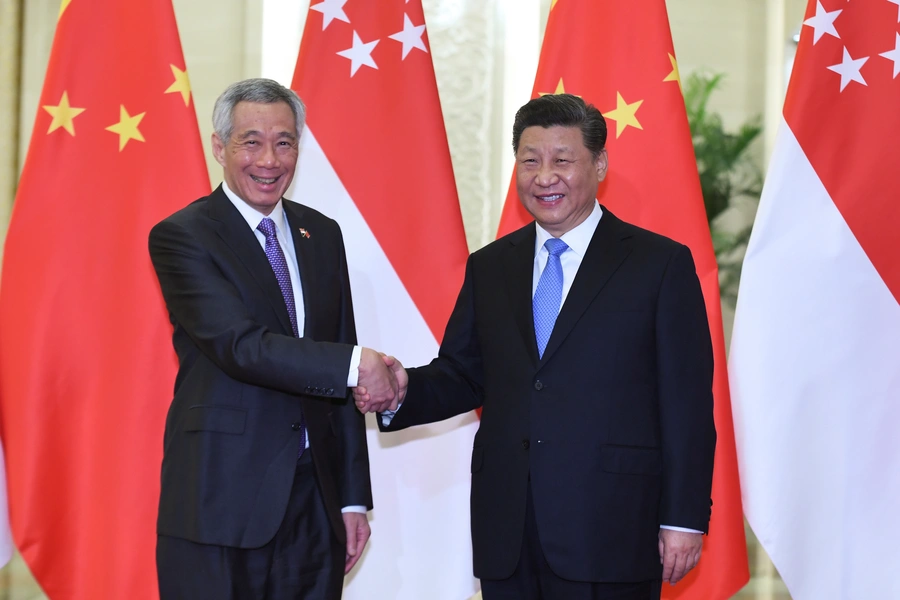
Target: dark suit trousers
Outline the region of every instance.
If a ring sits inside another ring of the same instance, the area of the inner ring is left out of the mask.
[[[535,515],[530,482],[529,480],[526,504],[525,528],[520,558],[516,569],[511,577],[503,580],[481,580],[483,600],[659,600],[661,593],[661,581],[649,581],[633,583],[602,583],[580,582],[563,579],[554,573],[546,560],[541,544]]]
[[[316,480],[310,454],[307,450],[298,461],[289,503],[284,519],[274,538],[262,548],[246,549],[199,544],[173,537],[158,536],[157,565],[161,600],[336,600],[341,597],[346,549],[336,538],[330,525]]]

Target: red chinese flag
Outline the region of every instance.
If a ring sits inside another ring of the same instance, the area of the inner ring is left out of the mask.
[[[407,367],[425,364],[433,358],[462,283],[468,253],[437,90],[421,0],[382,0],[366,2],[314,1],[310,7],[292,86],[308,106],[307,127],[303,136],[297,176],[287,197],[311,206],[336,219],[342,228],[348,259],[359,343],[396,355]],[[360,570],[348,579],[344,600],[382,598],[396,600],[464,600],[478,589],[472,575],[468,503],[470,483],[469,460],[477,419],[474,413],[447,421],[386,436],[379,435],[370,416],[368,434],[375,513],[372,522],[372,542]]]
[[[16,545],[46,594],[55,600],[146,599],[158,597],[155,570],[155,530],[165,415],[173,392],[176,363],[170,340],[171,329],[148,255],[147,238],[151,225],[210,190],[171,0],[63,0],[30,145],[6,242],[0,299],[0,407],[7,468],[11,524]]]
[[[712,495],[714,503],[709,535],[705,538],[703,557],[697,568],[675,587],[665,586],[663,597],[696,600],[717,600],[731,597],[749,578],[724,346],[717,267],[704,208],[664,0],[635,0],[628,2],[585,0],[553,0],[532,96],[566,92],[580,96],[603,112],[608,124],[609,172],[598,193],[599,201],[626,221],[675,239],[691,248],[704,293],[715,354],[715,422],[718,435]],[[508,233],[533,220],[519,202],[513,185],[504,208],[499,235]]]

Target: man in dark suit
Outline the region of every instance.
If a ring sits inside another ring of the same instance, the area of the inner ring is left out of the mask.
[[[485,599],[659,599],[662,580],[675,583],[697,563],[708,524],[715,438],[712,397],[713,358],[704,302],[689,248],[624,222],[596,202],[595,194],[607,171],[606,124],[598,110],[572,95],[548,95],[530,101],[517,112],[513,133],[518,197],[536,221],[473,253],[437,358],[427,366],[406,371],[391,357],[385,359],[398,375],[401,401],[377,401],[361,386],[354,393],[361,411],[383,411],[380,424],[385,432],[439,420],[482,407],[481,423],[473,447],[471,511],[475,575],[481,579]]]
[[[173,341],[180,367],[165,430],[158,528],[157,562],[161,599],[224,599],[340,598],[344,574],[356,563],[370,535],[366,514],[372,503],[364,420],[350,401],[348,387],[370,384],[382,400],[395,397],[397,380],[377,353],[357,346],[344,244],[337,224],[313,209],[283,199],[294,173],[305,112],[297,95],[271,80],[255,79],[232,84],[218,99],[214,111],[213,152],[224,169],[224,183],[209,196],[202,198],[156,225],[150,235],[150,253],[174,327]]]

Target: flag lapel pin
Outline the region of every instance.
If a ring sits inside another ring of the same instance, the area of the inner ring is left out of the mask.
[[[300,236],[306,239],[310,239],[311,237],[310,233],[304,228],[299,228]]]

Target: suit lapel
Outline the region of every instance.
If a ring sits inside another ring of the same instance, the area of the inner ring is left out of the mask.
[[[534,260],[535,228],[533,223],[510,237],[510,245],[507,249],[504,258],[504,270],[512,313],[517,324],[527,351],[534,365],[538,365],[538,359],[532,305],[533,269]]]
[[[604,213],[589,245],[569,292],[558,316],[540,363],[542,366],[559,347],[575,326],[589,306],[631,251],[630,246],[625,239],[630,236],[622,227],[622,222],[604,207]]]
[[[311,292],[317,288],[316,275],[316,243],[309,232],[305,235],[306,230],[303,205],[284,200],[283,205],[290,229],[300,277],[304,307],[304,337],[318,339],[317,334],[313,329],[317,320],[309,317],[316,314],[315,302],[320,295]]]
[[[220,186],[210,195],[210,217],[218,223],[217,232],[224,242],[234,253],[244,265],[258,285],[263,289],[285,332],[291,335],[292,329],[285,302],[273,270],[256,236],[240,213],[232,204]]]

